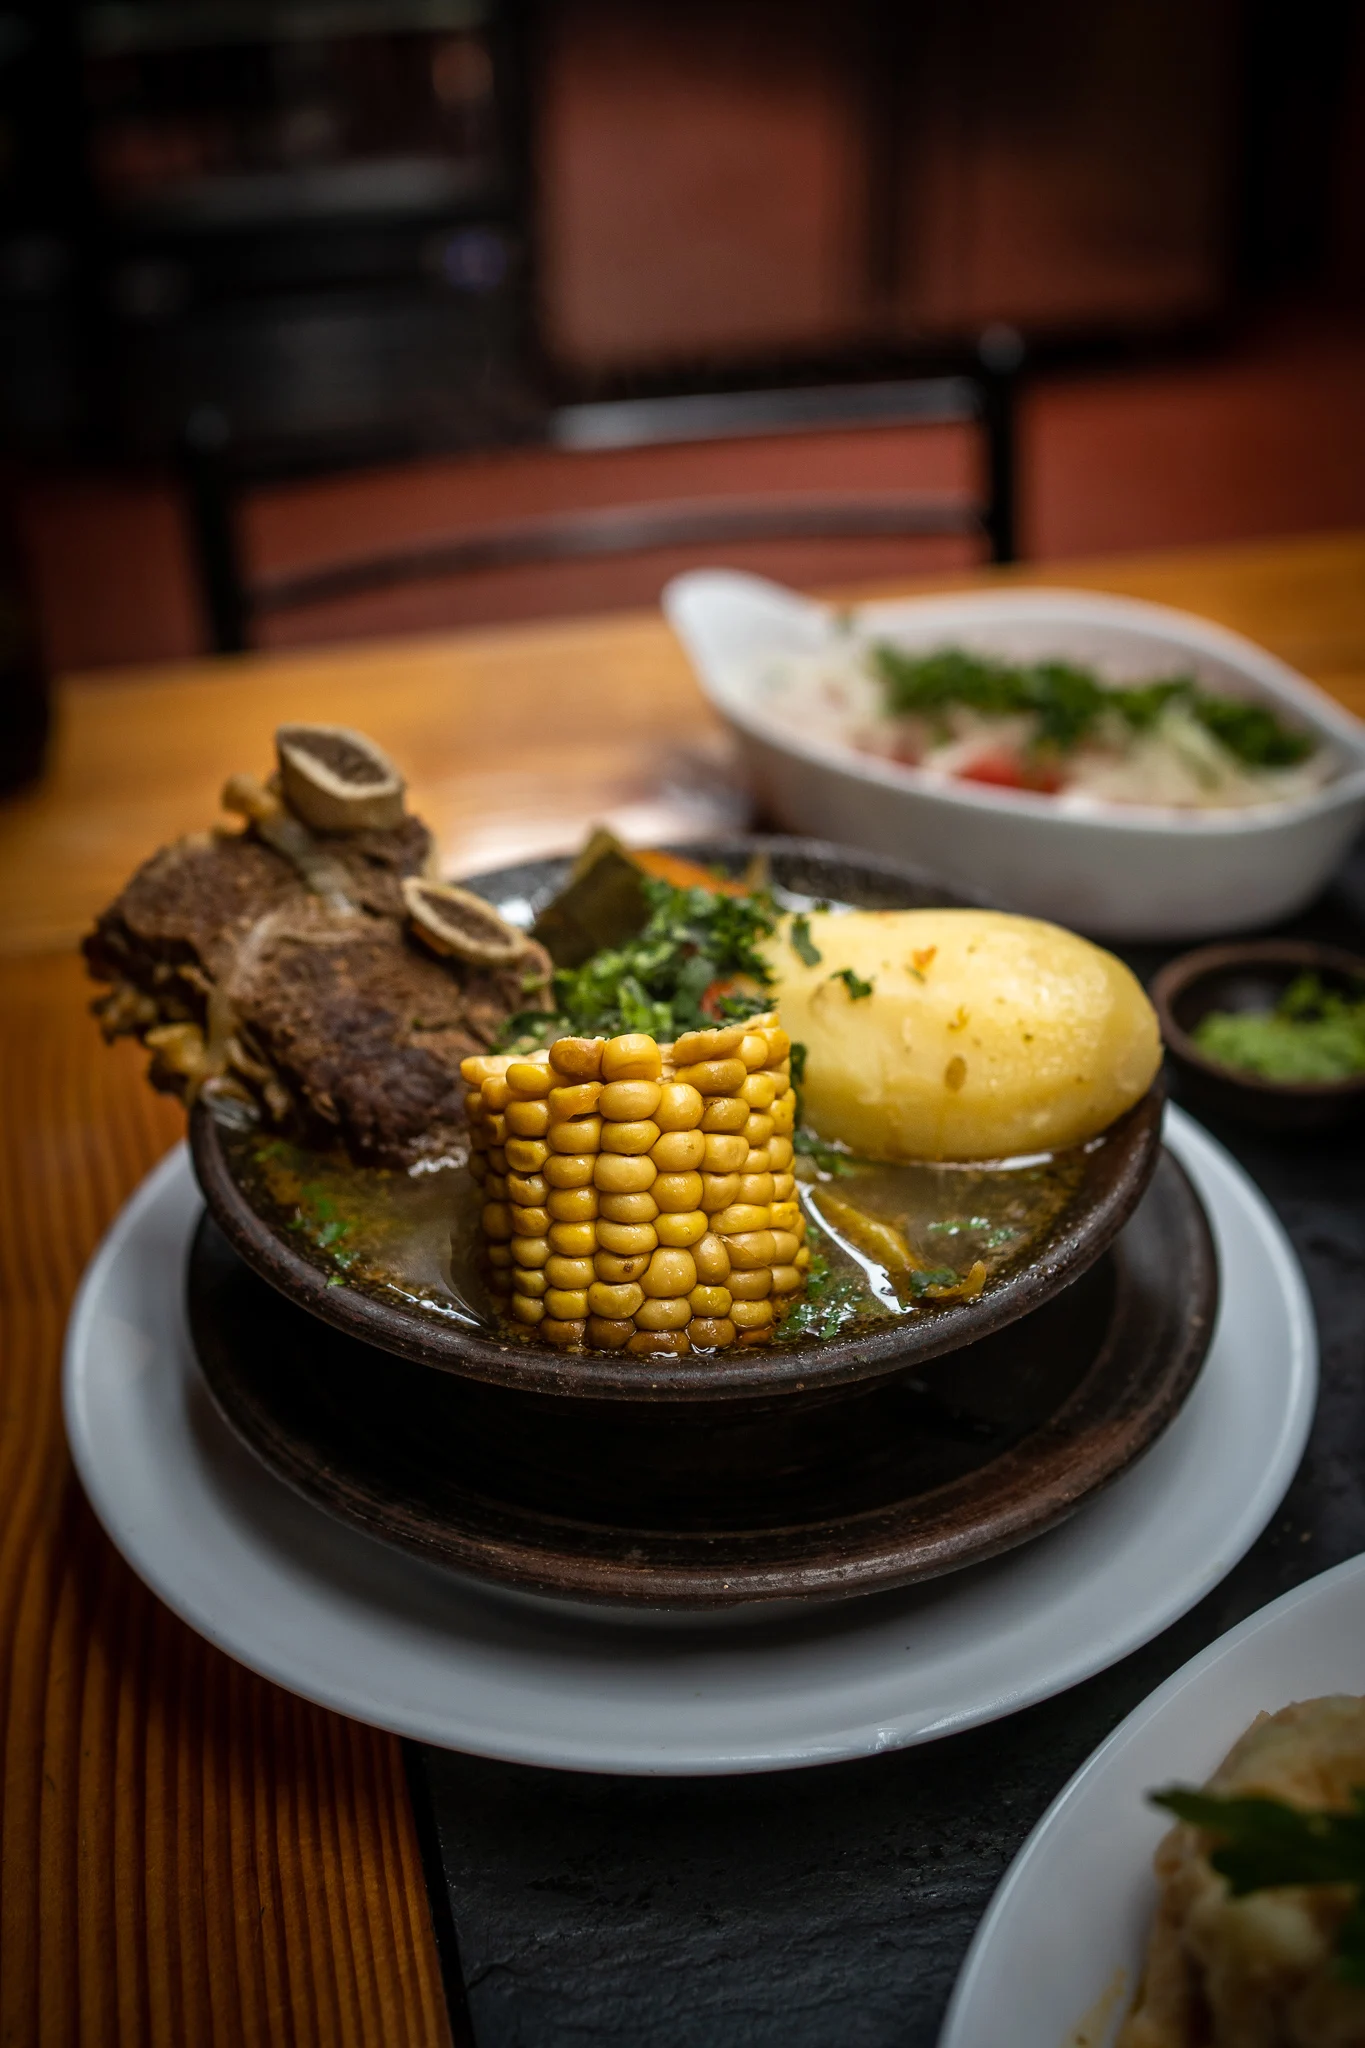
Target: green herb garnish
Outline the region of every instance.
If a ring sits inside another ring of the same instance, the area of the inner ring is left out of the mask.
[[[1243,1012],[1212,1011],[1204,1017],[1190,1034],[1202,1053],[1219,1065],[1279,1082],[1334,1082],[1365,1072],[1365,990],[1353,998],[1325,987],[1318,975],[1307,973],[1297,976],[1271,1010]]]
[[[1264,1889],[1295,1885],[1344,1884],[1354,1888],[1354,1904],[1338,1932],[1337,1969],[1342,1978],[1365,1985],[1365,1787],[1352,1791],[1352,1808],[1345,1812],[1297,1808],[1264,1796],[1225,1796],[1173,1787],[1151,1795],[1152,1803],[1218,1839],[1210,1858],[1213,1868],[1226,1878],[1234,1897]]]
[[[793,916],[789,929],[789,937],[792,948],[806,966],[813,967],[822,964],[823,956],[815,946],[810,935],[809,917],[805,914]]]
[[[843,981],[851,1001],[869,998],[874,993],[874,981],[861,979],[852,968],[847,967],[832,974],[828,979]]]
[[[810,1335],[829,1340],[868,1309],[861,1280],[834,1272],[824,1254],[813,1250],[804,1295],[793,1300],[783,1316],[781,1325],[782,1335]]]
[[[794,1153],[811,1159],[819,1171],[833,1177],[846,1177],[857,1172],[857,1161],[845,1151],[820,1139],[806,1126],[798,1124],[791,1134]]]
[[[580,965],[556,968],[552,981],[552,1010],[518,1012],[504,1028],[503,1045],[545,1044],[562,1035],[610,1035],[643,1031],[661,1039],[672,1039],[684,1031],[747,1018],[771,1007],[771,973],[758,945],[777,929],[778,911],[768,892],[737,896],[645,878],[642,885],[650,913],[641,931],[621,944],[596,951]]]
[[[1093,671],[1058,661],[1021,665],[991,661],[952,647],[915,657],[885,644],[872,648],[872,666],[883,684],[888,715],[939,717],[956,705],[990,716],[1031,716],[1035,721],[1032,751],[1068,752],[1088,736],[1104,713],[1118,713],[1134,731],[1149,731],[1169,708],[1181,707],[1245,766],[1262,769],[1292,766],[1314,751],[1314,739],[1286,725],[1266,706],[1202,692],[1192,676],[1180,675],[1139,685],[1107,688]]]

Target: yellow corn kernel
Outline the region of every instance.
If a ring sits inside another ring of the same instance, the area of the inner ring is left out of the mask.
[[[594,1184],[594,1154],[580,1154],[551,1154],[544,1162],[544,1176],[552,1189],[565,1190]]]
[[[689,1301],[695,1317],[722,1317],[728,1315],[731,1299],[729,1287],[699,1284],[690,1292]]]
[[[801,1270],[794,1264],[776,1264],[772,1270],[772,1292],[774,1296],[784,1296],[798,1292],[804,1282]]]
[[[699,1091],[685,1083],[669,1080],[663,1084],[658,1108],[652,1113],[662,1132],[672,1132],[693,1129],[701,1123],[705,1110],[705,1101]]]
[[[599,1196],[594,1186],[587,1185],[576,1188],[552,1190],[548,1196],[546,1206],[549,1218],[556,1223],[574,1224],[592,1221],[598,1214]]]
[[[677,1068],[727,1057],[736,1053],[746,1033],[746,1026],[741,1023],[686,1032],[678,1037],[673,1048],[673,1061]]]
[[[771,1325],[774,1319],[771,1301],[763,1300],[735,1300],[731,1310],[731,1319],[739,1331],[762,1329]]]
[[[476,1150],[471,1153],[468,1164],[470,1174],[475,1181],[482,1183],[487,1177],[489,1170],[487,1159]]]
[[[510,1098],[511,1091],[504,1075],[487,1076],[482,1083],[481,1094],[485,1111],[495,1113],[504,1111]]]
[[[658,1045],[647,1033],[621,1034],[605,1042],[600,1052],[600,1071],[605,1081],[657,1080],[661,1071],[662,1060]]]
[[[740,1095],[752,1112],[767,1112],[777,1093],[775,1077],[768,1073],[759,1072],[749,1074],[739,1090]]]
[[[742,1135],[717,1133],[704,1136],[704,1166],[706,1171],[714,1175],[731,1174],[742,1170],[747,1156],[748,1148]]]
[[[736,1202],[726,1209],[715,1213],[711,1219],[711,1227],[728,1240],[733,1236],[750,1232],[765,1231],[770,1227],[769,1205],[748,1204]]]
[[[649,1118],[634,1121],[606,1122],[601,1125],[601,1150],[611,1154],[631,1156],[650,1153],[660,1136],[657,1122]]]
[[[596,1280],[588,1289],[588,1306],[592,1316],[613,1320],[630,1319],[645,1299],[639,1283],[609,1284]]]
[[[781,1171],[773,1173],[774,1191],[774,1201],[779,1203],[794,1200],[796,1180],[790,1171]]]
[[[524,1296],[514,1292],[511,1299],[511,1311],[514,1318],[523,1323],[533,1325],[540,1323],[544,1318],[546,1311],[544,1302],[537,1298]]]
[[[657,1234],[652,1224],[625,1225],[600,1220],[596,1226],[598,1242],[600,1249],[627,1257],[634,1254],[651,1251],[657,1246]]]
[[[489,1244],[485,1247],[485,1254],[490,1267],[511,1268],[516,1261],[517,1256],[516,1247],[520,1240],[513,1240],[511,1244],[497,1242]]]
[[[634,1334],[634,1321],[609,1319],[590,1314],[587,1322],[586,1335],[588,1344],[595,1349],[608,1350],[623,1348]]]
[[[523,1206],[545,1205],[549,1191],[548,1184],[542,1175],[525,1176],[511,1174],[507,1176],[508,1188],[508,1199]]]
[[[724,1240],[733,1271],[750,1270],[776,1263],[773,1231],[767,1229],[755,1230],[726,1236]]]
[[[493,1240],[506,1240],[513,1235],[509,1206],[505,1203],[490,1201],[484,1205],[481,1214],[481,1227],[486,1238]]]
[[[476,1128],[482,1121],[483,1107],[482,1089],[474,1089],[464,1095],[464,1107],[467,1117]]]
[[[693,1172],[658,1173],[651,1191],[661,1211],[677,1213],[696,1210],[701,1206],[702,1180],[701,1174]]]
[[[792,1200],[781,1202],[774,1202],[770,1205],[772,1212],[769,1218],[770,1227],[786,1231],[794,1229],[800,1217],[800,1208],[798,1203]]]
[[[485,1113],[482,1122],[482,1133],[488,1150],[504,1145],[507,1136],[506,1115]]]
[[[696,1088],[705,1097],[734,1097],[747,1075],[742,1060],[735,1058],[718,1058],[676,1067],[674,1078]]]
[[[715,1174],[704,1173],[702,1177],[702,1193],[700,1205],[709,1215],[725,1210],[737,1199],[740,1177],[737,1173]]]
[[[741,1203],[769,1206],[773,1200],[773,1177],[769,1172],[756,1171],[741,1175],[737,1200]]]
[[[613,1081],[603,1086],[598,1104],[601,1114],[612,1122],[628,1123],[653,1118],[661,1097],[662,1090],[658,1082],[640,1079]]]
[[[549,1243],[553,1253],[572,1258],[591,1257],[597,1247],[598,1224],[594,1220],[585,1222],[551,1223],[547,1233]]]
[[[543,1139],[509,1138],[505,1150],[507,1169],[523,1174],[533,1174],[539,1172],[548,1157],[548,1147]]]
[[[487,1201],[507,1201],[507,1175],[489,1172],[486,1176],[484,1183],[484,1193]]]
[[[551,1318],[548,1314],[539,1326],[541,1335],[559,1349],[578,1349],[583,1345],[586,1322],[585,1318],[567,1319]]]
[[[790,1056],[791,1045],[790,1035],[779,1025],[774,1023],[765,1027],[763,1035],[767,1038],[769,1050],[768,1066],[777,1067]]]
[[[544,1268],[548,1288],[581,1289],[592,1285],[596,1278],[593,1256],[573,1256],[553,1252]]]
[[[478,1087],[485,1076],[498,1070],[498,1062],[496,1056],[490,1057],[486,1055],[468,1055],[460,1062],[460,1070],[462,1077],[473,1087]]]
[[[637,1328],[628,1343],[627,1349],[634,1355],[685,1355],[691,1347],[685,1330],[653,1330]]]
[[[549,1287],[544,1298],[546,1313],[557,1320],[568,1321],[585,1318],[587,1313],[587,1291],[581,1288],[565,1289]]]
[[[511,1234],[520,1237],[544,1236],[549,1229],[550,1215],[546,1208],[538,1206],[514,1206],[510,1206]]]
[[[555,1041],[550,1048],[550,1064],[561,1075],[575,1081],[591,1081],[601,1076],[604,1041],[597,1038],[581,1038],[567,1037]]]
[[[576,1118],[592,1115],[596,1110],[601,1094],[601,1084],[594,1081],[553,1087],[549,1092],[546,1103],[549,1121],[553,1125],[564,1123]]]
[[[518,1266],[513,1269],[512,1278],[515,1292],[525,1296],[538,1297],[544,1294],[548,1282],[544,1271]]]
[[[708,1141],[699,1129],[670,1131],[661,1135],[649,1155],[660,1172],[673,1172],[695,1169],[701,1166]]]
[[[648,1266],[652,1253],[652,1248],[632,1254],[622,1255],[599,1249],[594,1258],[594,1267],[597,1278],[611,1284],[619,1284],[638,1280]]]
[[[660,1245],[671,1247],[691,1247],[707,1232],[708,1219],[704,1213],[699,1210],[660,1214],[654,1222]]]
[[[799,1246],[792,1260],[792,1264],[804,1275],[810,1266],[812,1255],[808,1246],[803,1244]]]
[[[659,1214],[658,1207],[651,1192],[644,1192],[615,1195],[602,1195],[599,1199],[600,1215],[608,1221],[627,1224],[653,1223]]]
[[[762,1034],[749,1030],[743,1038],[738,1049],[738,1053],[749,1072],[766,1067],[770,1056],[766,1039]]]
[[[799,1245],[797,1234],[792,1230],[774,1227],[772,1234],[774,1243],[773,1264],[784,1265],[794,1263]]]
[[[552,1154],[595,1154],[600,1150],[603,1125],[600,1116],[590,1115],[559,1123],[552,1123],[546,1135],[546,1141]]]
[[[507,1067],[506,1079],[513,1093],[524,1098],[544,1098],[554,1083],[547,1064],[525,1060],[517,1060]]]
[[[768,1141],[767,1148],[771,1170],[775,1172],[790,1170],[794,1156],[794,1149],[791,1139],[783,1135],[775,1134]]]
[[[638,1330],[649,1331],[682,1330],[691,1319],[690,1305],[685,1297],[675,1298],[660,1297],[645,1299],[634,1316]]]
[[[543,1101],[511,1100],[504,1114],[506,1131],[515,1137],[533,1138],[545,1136],[549,1124],[549,1112],[547,1104]]]
[[[698,1350],[725,1348],[736,1341],[736,1325],[728,1318],[694,1318],[688,1325],[686,1335],[692,1347]]]
[[[695,1262],[690,1250],[661,1248],[655,1251],[640,1284],[645,1295],[654,1298],[664,1298],[688,1295],[697,1284],[698,1278]]]
[[[731,1259],[721,1239],[715,1232],[707,1232],[692,1250],[700,1281],[708,1284],[719,1285],[727,1283],[731,1270]]]
[[[747,1118],[744,1128],[744,1135],[749,1147],[761,1147],[766,1145],[773,1134],[774,1127],[772,1115],[752,1112]]]
[[[772,1272],[765,1266],[747,1270],[731,1272],[729,1287],[733,1300],[749,1302],[766,1299],[772,1291]]]
[[[794,1094],[790,1092],[779,1097],[773,1104],[769,1113],[769,1118],[773,1133],[789,1137],[794,1127],[794,1113],[795,1109]]]
[[[510,1249],[511,1258],[518,1267],[537,1269],[544,1267],[550,1255],[549,1245],[543,1237],[527,1238],[518,1237],[511,1240]],[[490,1246],[487,1252],[491,1260],[495,1246]]]
[[[597,1156],[593,1172],[593,1181],[600,1191],[614,1195],[648,1191],[652,1187],[658,1171],[649,1156],[602,1153]]]
[[[735,1134],[743,1130],[749,1114],[748,1107],[739,1096],[713,1098],[707,1102],[700,1127],[706,1133]]]

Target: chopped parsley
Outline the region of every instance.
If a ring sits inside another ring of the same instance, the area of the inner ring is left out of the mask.
[[[792,948],[807,967],[814,967],[822,964],[823,956],[811,940],[809,918],[805,913],[793,916],[789,929],[789,938]]]
[[[1190,675],[1178,675],[1137,685],[1107,687],[1092,670],[1055,660],[1023,665],[992,661],[952,647],[917,657],[882,643],[871,650],[874,672],[883,685],[887,715],[941,719],[949,709],[960,705],[986,716],[1030,716],[1034,719],[1033,751],[1067,753],[1088,737],[1104,713],[1117,713],[1136,733],[1151,730],[1168,709],[1181,708],[1248,768],[1292,767],[1315,750],[1313,738],[1288,726],[1265,705],[1204,692]]]
[[[782,1335],[806,1335],[829,1339],[870,1308],[861,1279],[836,1273],[822,1253],[813,1250],[807,1275],[804,1295],[793,1300],[782,1318]]]
[[[1365,1072],[1365,987],[1352,998],[1326,987],[1316,973],[1303,973],[1291,982],[1272,1010],[1241,1012],[1213,1011],[1203,1016],[1191,1035],[1204,1056],[1223,1067],[1281,1082],[1335,1082]]]
[[[598,950],[578,965],[557,967],[552,979],[550,1011],[522,1011],[508,1020],[502,1044],[546,1044],[563,1035],[611,1036],[642,1031],[669,1040],[688,1030],[746,1018],[771,1008],[771,974],[759,946],[777,928],[778,912],[768,892],[736,896],[645,877],[642,885],[649,912],[642,929],[621,943]]]
[[[874,981],[861,978],[850,966],[831,974],[828,979],[842,981],[848,992],[851,1001],[869,998],[874,993]]]
[[[822,1141],[808,1127],[798,1123],[790,1136],[795,1153],[811,1159],[818,1171],[833,1177],[845,1177],[857,1172],[857,1161],[842,1148]]]
[[[1342,1978],[1365,1985],[1365,1788],[1354,1789],[1349,1811],[1302,1809],[1265,1796],[1226,1796],[1176,1787],[1152,1794],[1152,1802],[1217,1839],[1210,1858],[1213,1868],[1226,1878],[1234,1898],[1267,1888],[1303,1885],[1350,1885],[1354,1891],[1353,1903],[1337,1934],[1337,1971]]]

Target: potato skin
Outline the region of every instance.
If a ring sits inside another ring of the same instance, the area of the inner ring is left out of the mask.
[[[767,944],[784,1028],[808,1049],[803,1095],[807,1117],[819,1134],[881,1159],[992,1159],[1071,1146],[1099,1133],[1146,1092],[1161,1062],[1161,1043],[1154,1011],[1132,972],[1111,954],[1070,932],[1041,921],[984,910],[811,912],[808,932],[821,964],[806,965],[791,944],[788,920]],[[875,986],[871,996],[855,999],[835,976],[846,967]]]

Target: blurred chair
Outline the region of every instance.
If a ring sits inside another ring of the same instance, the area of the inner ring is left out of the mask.
[[[975,535],[995,563],[1015,558],[1015,388],[1020,349],[1011,335],[983,344],[976,373],[875,384],[712,394],[564,407],[550,418],[550,444],[565,451],[615,449],[892,425],[975,426],[982,440],[981,488],[974,494],[873,491],[730,493],[586,507],[474,527],[283,574],[247,574],[238,515],[244,492],[273,479],[265,468],[239,459],[229,423],[215,407],[200,408],[187,422],[182,445],[183,478],[199,593],[214,652],[240,652],[255,644],[257,624],[266,617],[409,584],[434,582],[480,571],[697,546],[712,550],[758,541]]]

